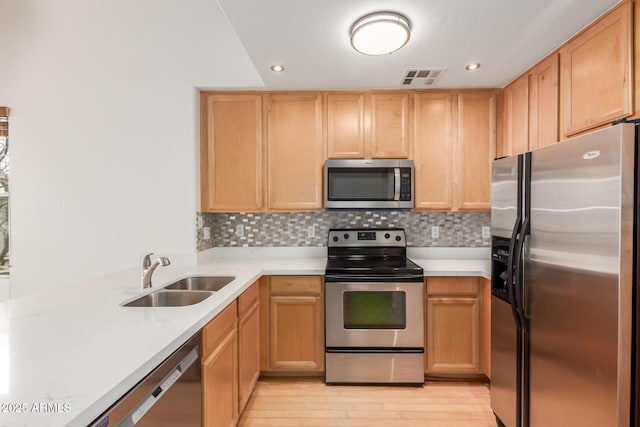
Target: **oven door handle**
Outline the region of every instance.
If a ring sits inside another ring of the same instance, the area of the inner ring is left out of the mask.
[[[326,347],[325,349],[326,353],[347,354],[351,354],[355,353],[362,354],[396,354],[400,353],[409,354],[419,354],[424,353],[424,348],[416,347],[387,347],[383,348],[379,347]]]
[[[396,167],[395,169],[394,167],[394,185],[395,183],[394,190],[394,201],[399,201],[400,199],[401,179],[400,168]]]

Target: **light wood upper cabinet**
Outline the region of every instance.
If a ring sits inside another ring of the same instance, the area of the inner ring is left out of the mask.
[[[303,371],[320,372],[324,370],[324,304],[322,280],[322,276],[272,276],[269,280],[269,298],[270,304],[268,317],[269,321],[269,359],[268,364],[269,370],[303,372]]]
[[[566,137],[632,114],[632,88],[631,83],[632,47],[631,2],[624,2],[610,12],[597,22],[560,49],[561,89],[560,95],[562,135]]]
[[[414,95],[414,149],[415,191],[415,209],[451,210],[453,206],[452,194],[453,190],[453,175],[454,121],[457,95],[450,92],[425,92]]]
[[[529,150],[533,150],[555,143],[559,140],[558,130],[559,126],[559,58],[558,53],[553,53],[535,66],[528,72],[529,84]]]
[[[479,91],[327,92],[323,93],[297,92],[256,94],[246,93],[201,93],[202,119],[201,168],[202,210],[206,212],[293,211],[322,209],[324,159],[329,158],[413,158],[416,165],[416,208],[436,210],[489,210],[489,155],[495,152],[496,91]]]
[[[491,162],[495,156],[496,140],[496,93],[492,91],[469,91],[458,93],[457,126],[457,160],[456,164],[457,178],[457,207],[461,210],[490,210],[490,174]]]
[[[262,162],[263,144],[262,99],[261,95],[245,94],[214,94],[202,92],[201,97],[201,209],[206,212],[231,211],[255,211],[263,209],[262,186]]]
[[[490,210],[490,169],[496,147],[496,91],[436,91],[416,93],[414,99],[414,145],[413,149],[416,178],[415,200],[415,208],[429,210]]]
[[[524,75],[519,78],[504,88],[504,128],[503,145],[496,155],[501,156],[507,156],[514,155],[526,152],[528,148],[529,130],[529,80],[528,75]]]
[[[328,158],[342,158],[365,159],[365,94],[345,94],[331,93],[327,95],[327,140]]]
[[[327,133],[327,158],[351,158],[355,159],[388,158],[409,158],[411,149],[410,142],[410,93],[343,93],[329,92],[327,96],[327,115],[326,119]]]
[[[559,96],[558,78],[559,72],[559,61],[557,53],[553,53],[506,87],[503,94],[504,106],[504,134],[502,145],[497,148],[497,157],[514,155],[545,146],[558,141],[558,130],[559,118],[558,114]]]
[[[269,94],[268,99],[268,135],[267,139],[268,159],[268,209],[273,210],[306,210],[322,208],[322,170],[324,162],[322,99],[322,94]]]
[[[410,96],[407,92],[402,94],[370,94],[370,109],[371,113],[370,124],[370,158],[410,158],[410,147],[409,102]]]

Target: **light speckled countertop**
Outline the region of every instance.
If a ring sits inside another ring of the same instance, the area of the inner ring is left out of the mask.
[[[0,303],[0,426],[85,426],[96,418],[140,380],[221,311],[262,275],[323,275],[326,261],[326,248],[216,248],[199,254],[196,265],[174,265],[156,270],[153,280],[155,288],[140,292],[140,268],[132,268],[50,292],[32,295]],[[214,295],[194,306],[167,308],[143,308],[121,307],[121,303],[157,289],[175,280],[190,275],[234,275],[236,279]],[[490,278],[489,248],[409,249],[409,257],[424,268],[426,276],[479,276]],[[48,412],[35,412],[42,404],[49,404]]]

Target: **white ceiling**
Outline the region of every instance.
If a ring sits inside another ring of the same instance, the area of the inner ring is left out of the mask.
[[[310,0],[217,0],[244,46],[268,90],[305,89],[398,89],[403,75],[408,68],[446,68],[434,88],[503,87],[512,80],[618,2],[617,0]],[[405,47],[390,55],[372,57],[359,54],[350,47],[349,30],[354,21],[366,14],[380,10],[390,10],[402,13],[410,18],[413,28],[411,39]],[[472,62],[482,63],[481,68],[474,72],[464,71],[465,65]],[[283,64],[287,70],[276,74],[269,69],[272,64]]]

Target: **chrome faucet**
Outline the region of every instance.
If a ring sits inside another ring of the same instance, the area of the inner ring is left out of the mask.
[[[143,269],[141,282],[143,290],[152,286],[151,278],[153,273],[158,266],[166,266],[170,265],[170,260],[166,257],[158,257],[152,264],[151,257],[154,253],[150,253],[143,256],[142,267]]]

